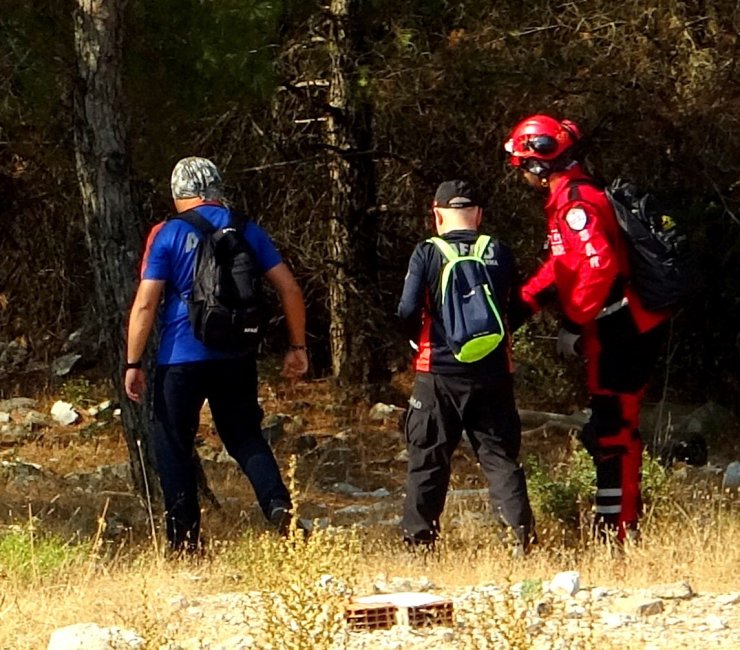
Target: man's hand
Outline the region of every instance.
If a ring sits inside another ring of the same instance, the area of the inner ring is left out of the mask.
[[[308,369],[308,359],[306,349],[300,349],[298,350],[289,350],[285,355],[283,367],[281,374],[283,377],[295,379],[306,373]]]
[[[126,371],[124,380],[125,390],[128,397],[134,402],[141,403],[146,390],[146,376],[144,370],[139,368],[131,368]]]
[[[579,334],[573,333],[564,328],[560,328],[557,338],[556,350],[559,355],[566,358],[579,356],[579,351],[576,350],[576,345],[581,335]]]

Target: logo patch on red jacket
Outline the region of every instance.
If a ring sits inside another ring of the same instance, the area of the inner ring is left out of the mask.
[[[578,232],[583,230],[586,226],[588,222],[587,212],[581,208],[572,208],[566,213],[565,220],[569,227],[574,231]]]

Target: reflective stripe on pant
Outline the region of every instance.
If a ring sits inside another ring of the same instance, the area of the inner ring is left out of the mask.
[[[640,485],[641,460],[643,447],[639,430],[639,412],[646,385],[659,353],[665,329],[662,325],[642,334],[637,330],[628,307],[623,308],[586,326],[583,335],[584,353],[586,357],[588,390],[591,396],[592,416],[582,431],[581,439],[594,460],[597,474],[596,511],[596,527],[616,530],[618,539],[623,540],[628,531],[636,527],[642,508]]]

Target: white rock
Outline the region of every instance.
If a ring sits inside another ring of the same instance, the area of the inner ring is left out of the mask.
[[[72,424],[77,420],[79,416],[74,409],[72,404],[59,400],[52,405],[50,413],[55,421],[63,425],[68,425]]]
[[[10,422],[10,413],[6,412],[0,412],[0,423],[6,423]]]
[[[653,586],[650,590],[650,593],[656,598],[679,600],[689,599],[695,595],[695,594],[690,584],[686,581]]]
[[[379,403],[374,404],[369,413],[369,419],[373,421],[382,421],[397,414],[399,414],[405,411],[403,408],[378,402]]]
[[[565,571],[555,575],[551,581],[548,588],[551,593],[562,596],[573,596],[580,588],[580,574],[576,571]]]
[[[728,594],[724,594],[717,597],[717,602],[721,605],[725,606],[730,605],[734,605],[740,603],[740,593],[732,593]]]
[[[577,601],[582,602],[589,602],[592,598],[592,594],[591,590],[587,589],[581,589],[573,595]]]
[[[710,615],[705,619],[705,623],[710,631],[720,631],[728,628],[727,622],[719,616],[715,615]]]
[[[594,587],[591,591],[591,596],[593,600],[602,600],[609,596],[609,590],[603,587]]]
[[[47,650],[125,650],[144,647],[144,640],[136,632],[118,627],[102,627],[93,623],[81,623],[56,629],[51,635]]]
[[[628,614],[618,613],[605,613],[602,617],[602,621],[605,626],[614,629],[627,625],[634,622],[634,618]]]

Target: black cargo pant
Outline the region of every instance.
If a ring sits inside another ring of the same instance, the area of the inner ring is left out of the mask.
[[[208,399],[215,426],[227,452],[236,460],[252,484],[262,510],[268,518],[275,507],[290,507],[290,498],[271,449],[261,434],[262,411],[257,400],[257,374],[255,358],[238,358],[159,366],[156,372],[154,386],[154,420],[153,439],[158,472],[165,500],[167,537],[172,548],[194,550],[198,544],[200,528],[200,511],[197,492],[196,469],[193,459],[195,438],[199,423],[199,415],[204,402]]]
[[[524,471],[517,461],[521,440],[521,426],[515,403],[511,376],[494,379],[473,379],[429,373],[417,373],[405,426],[408,452],[408,470],[404,511],[401,524],[406,540],[411,543],[429,543],[436,539],[440,531],[440,517],[444,508],[451,470],[451,458],[465,430],[487,479],[493,512],[502,524],[513,531],[518,541],[527,547],[533,533],[533,518],[528,497]]]

